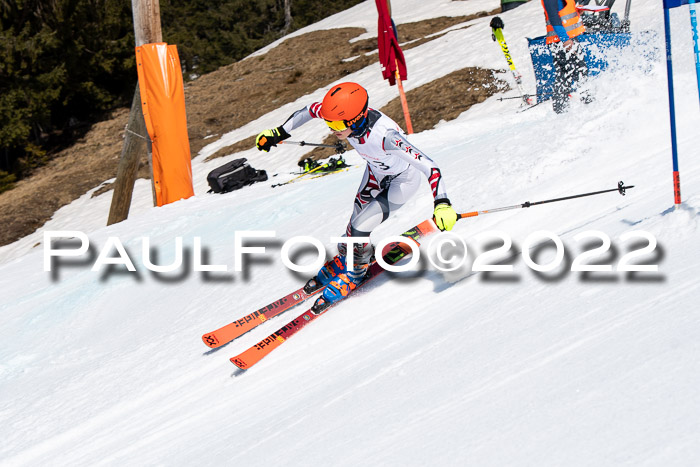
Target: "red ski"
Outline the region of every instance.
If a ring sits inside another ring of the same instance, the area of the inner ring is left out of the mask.
[[[214,331],[203,335],[202,339],[205,344],[211,348],[217,348],[222,346],[246,333],[269,319],[274,317],[306,300],[307,299],[324,289],[320,288],[310,293],[305,292],[303,286],[297,290],[274,302],[245,316]]]
[[[218,348],[236,339],[266,321],[305,301],[305,300],[323,290],[324,286],[310,292],[305,292],[305,285],[284,297],[268,305],[245,316],[214,331],[204,334],[202,337],[203,342],[210,348]],[[398,243],[392,243],[387,246],[387,251],[398,245]]]
[[[312,307],[263,340],[236,356],[231,358],[231,362],[239,368],[245,370],[251,367],[296,333],[333,306],[332,305],[320,310],[316,310]],[[411,250],[409,246],[403,243],[394,243],[387,246],[383,255],[384,261],[388,264],[394,264],[411,254]],[[412,239],[419,245],[417,240],[436,231],[436,227],[432,220],[427,220],[401,235]],[[384,271],[380,265],[375,262],[370,267],[364,281],[358,285],[357,290],[376,277]]]

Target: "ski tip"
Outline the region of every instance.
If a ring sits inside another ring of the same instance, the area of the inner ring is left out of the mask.
[[[244,371],[246,370],[251,367],[243,360],[239,357],[234,357],[230,358],[230,360],[238,369]]]
[[[211,348],[216,348],[221,344],[214,333],[209,333],[202,336],[202,341],[203,339],[204,344]]]

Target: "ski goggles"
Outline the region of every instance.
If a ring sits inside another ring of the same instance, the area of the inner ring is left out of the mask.
[[[329,128],[333,131],[344,131],[349,128],[355,132],[362,128],[365,124],[368,113],[368,108],[366,103],[362,112],[358,116],[351,120],[338,120],[330,121],[324,119]]]
[[[331,130],[341,132],[347,129],[348,127],[345,122],[344,120],[330,121],[326,120],[326,123]]]

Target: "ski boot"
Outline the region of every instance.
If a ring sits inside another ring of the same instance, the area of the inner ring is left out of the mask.
[[[339,255],[326,263],[319,271],[316,276],[309,280],[304,287],[304,290],[308,295],[327,285],[340,273],[345,272],[345,256]]]
[[[332,305],[345,297],[362,283],[369,268],[369,264],[364,264],[360,265],[356,265],[352,271],[341,272],[327,284],[322,296],[318,298],[310,310],[316,314],[320,314]]]

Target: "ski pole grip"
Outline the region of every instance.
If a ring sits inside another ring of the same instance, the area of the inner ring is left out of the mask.
[[[497,16],[491,19],[490,26],[493,29],[502,29],[504,28],[504,24],[501,18]]]
[[[343,142],[338,141],[335,145],[335,150],[337,154],[343,154],[345,151],[346,153],[346,147],[341,143]]]
[[[462,213],[458,214],[458,220],[461,219],[465,218],[474,217],[478,216],[478,211],[472,211],[474,212]]]
[[[629,189],[634,188],[634,185],[629,186],[625,186],[623,181],[619,181],[618,183],[618,187],[617,191],[622,195],[624,196],[626,194],[626,190]]]

